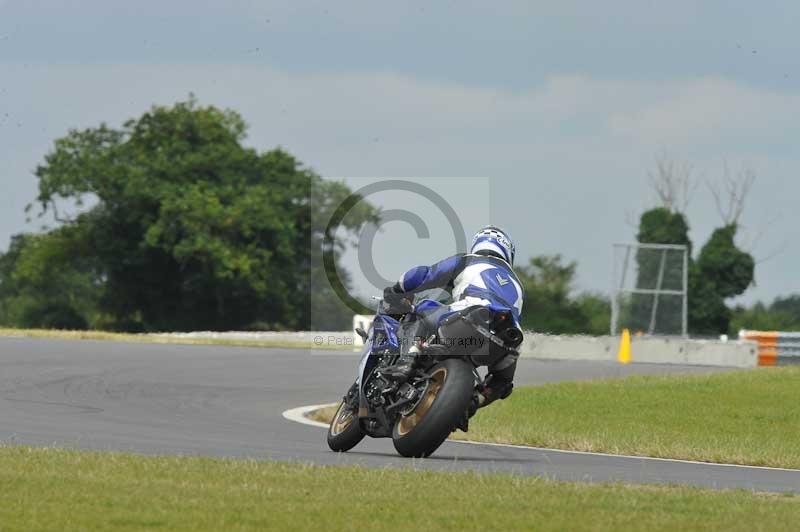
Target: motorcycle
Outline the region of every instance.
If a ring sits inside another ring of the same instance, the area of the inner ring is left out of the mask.
[[[328,429],[327,442],[332,451],[343,452],[353,449],[365,436],[376,438],[391,438],[397,452],[404,457],[426,457],[435,452],[451,433],[458,429],[467,432],[469,420],[481,403],[481,395],[486,389],[486,382],[477,371],[481,366],[491,367],[508,356],[513,363],[519,355],[518,348],[523,339],[523,334],[509,307],[497,306],[471,306],[445,314],[428,338],[404,338],[403,333],[412,321],[423,319],[427,313],[442,307],[442,303],[421,295],[408,302],[408,308],[400,310],[379,298],[376,314],[368,331],[355,329],[365,342],[356,380],[342,399]],[[401,354],[401,343],[414,340],[419,350],[414,368],[410,375],[395,371]]]

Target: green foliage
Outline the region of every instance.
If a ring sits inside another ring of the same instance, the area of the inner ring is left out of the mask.
[[[738,249],[733,241],[737,229],[736,225],[730,225],[716,229],[702,249],[690,272],[690,309],[689,318],[693,332],[700,334],[718,334],[728,332],[730,328],[731,311],[725,304],[725,299],[733,297],[744,292],[753,281],[755,262],[752,256]]]
[[[771,310],[775,311],[788,313],[796,321],[800,322],[800,294],[794,294],[783,298],[779,297],[775,299],[771,306]]]
[[[69,304],[63,303],[46,303],[28,306],[23,308],[19,323],[22,328],[48,329],[63,330],[88,330],[88,323],[85,317]]]
[[[36,269],[73,267],[78,259],[92,265],[98,285],[97,324],[112,329],[134,331],[245,329],[256,323],[271,328],[309,328],[314,305],[334,298],[324,277],[321,261],[312,255],[328,229],[317,223],[351,193],[344,184],[325,181],[282,149],[261,153],[243,145],[247,125],[236,112],[200,106],[192,99],[167,107],[156,107],[117,130],[105,126],[73,132],[55,142],[55,148],[35,171],[39,179],[38,201],[44,213],[51,212],[59,219],[58,202],[63,199],[79,200],[88,195],[98,200],[93,208],[71,220],[62,220],[64,229],[42,236],[38,260],[15,266],[33,287],[45,274]],[[377,220],[377,210],[362,201],[341,224],[344,233],[357,231],[364,223]],[[322,312],[330,326],[345,326],[349,320],[349,311],[333,303]],[[53,299],[52,286],[39,286],[46,299]]]
[[[688,235],[689,227],[683,214],[663,208],[656,208],[643,213],[637,238],[641,243],[679,244],[688,246],[690,251],[689,270],[689,327],[691,334],[714,335],[730,331],[731,311],[724,301],[741,294],[753,283],[755,262],[752,256],[737,247],[734,240],[738,227],[733,223],[715,230],[694,260],[691,256],[692,244]],[[660,267],[654,254],[644,254],[640,251],[637,257],[639,268],[639,286],[655,288],[654,280]],[[651,304],[652,296],[635,296],[632,301],[631,315],[642,321]],[[665,279],[662,288],[675,288],[679,286],[676,279]],[[680,314],[660,306],[660,314],[671,316]],[[667,265],[665,271],[682,271],[672,265]],[[665,301],[661,305],[680,305],[678,301]]]
[[[688,236],[689,228],[687,221],[682,213],[671,211],[665,208],[654,208],[642,214],[637,239],[639,242],[664,244],[683,245],[689,246],[689,252],[691,256],[691,248],[692,244]]]
[[[14,314],[16,306],[11,299],[19,296],[19,290],[13,281],[11,277],[15,268],[16,263],[24,248],[26,235],[16,235],[12,237],[10,246],[7,252],[0,255],[0,324],[5,325],[12,325],[14,318]]]
[[[517,273],[525,291],[524,311],[522,318],[524,327],[543,333],[564,334],[607,334],[610,324],[610,306],[608,300],[594,294],[583,294],[574,299],[572,295],[574,278],[577,266],[575,262],[564,264],[561,255],[553,256],[538,256],[531,259],[528,266],[519,268]]]
[[[742,293],[751,285],[754,277],[755,262],[752,256],[736,247],[734,240],[737,230],[737,225],[729,225],[715,230],[706,244],[702,248],[696,261],[697,273],[713,285],[717,294],[724,299],[733,297]]]
[[[648,249],[639,249],[636,256],[637,266],[637,287],[648,289],[683,290],[683,254],[671,251]],[[656,244],[685,245],[691,250],[692,244],[688,236],[689,226],[683,214],[664,208],[654,208],[642,214],[637,238],[639,242]],[[680,297],[659,295],[658,310],[652,332],[664,334],[676,334],[682,330],[682,302]],[[649,331],[651,326],[651,315],[655,299],[654,295],[632,294],[622,309],[626,316],[625,322],[628,327],[637,331]]]
[[[735,335],[742,329],[751,330],[793,332],[800,332],[800,295],[792,295],[785,298],[778,298],[769,306],[759,302],[750,307],[738,306],[733,310],[730,328],[730,334]]]
[[[603,335],[607,335],[610,329],[611,315],[611,306],[608,297],[604,295],[587,292],[580,294],[575,298],[575,302],[580,310],[580,313],[586,321],[584,323],[580,333],[598,336]]]
[[[94,315],[94,310],[99,292],[96,279],[90,263],[77,253],[71,242],[75,232],[68,228],[62,228],[43,235],[14,235],[8,252],[0,256],[0,324],[26,328],[44,328],[82,330],[87,328]]]
[[[683,283],[683,257],[681,253],[667,252],[663,250],[641,249],[637,252],[638,276],[637,287],[656,289],[660,280],[662,289],[681,290]],[[680,213],[674,213],[662,208],[657,208],[643,214],[637,238],[641,243],[651,243],[688,246],[690,255],[692,245],[688,235],[689,228],[684,216]]]
[[[760,302],[749,308],[743,306],[739,306],[733,309],[730,327],[730,332],[733,336],[743,329],[765,331],[784,331],[784,332],[800,330],[800,322],[796,317],[789,313],[782,311],[775,311]]]

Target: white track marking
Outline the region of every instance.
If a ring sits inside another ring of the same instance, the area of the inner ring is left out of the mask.
[[[331,404],[313,405],[290,409],[283,412],[282,415],[285,419],[299,423],[322,428],[328,428],[330,424],[312,420],[307,417],[307,414],[316,410],[332,406],[337,406],[339,403],[329,403]]]
[[[691,465],[739,468],[756,470],[777,471],[800,473],[798,469],[779,468],[736,464],[731,464],[664,458],[591,452],[555,449],[543,448],[520,445],[448,439],[448,442],[464,444],[517,449],[541,452],[569,454],[600,457],[632,459],[659,462],[677,463]],[[329,424],[311,420],[306,415],[314,410],[337,405],[339,403],[320,404],[294,408],[283,412],[282,416],[288,420],[320,428],[328,428]]]
[[[459,440],[447,439],[448,442],[487,446],[511,448],[544,452],[616,458],[621,458],[652,461],[678,463],[684,464],[723,467],[740,468],[771,471],[780,471],[796,473],[800,473],[800,470],[794,469],[747,465],[737,464],[731,464],[664,458],[592,452],[542,448],[519,445],[496,443],[492,443],[464,440]]]

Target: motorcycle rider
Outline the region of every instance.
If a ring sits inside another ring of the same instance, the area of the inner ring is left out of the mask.
[[[513,270],[515,247],[507,232],[495,226],[489,225],[478,231],[473,238],[469,253],[456,255],[429,266],[417,266],[405,272],[398,282],[384,290],[384,300],[392,307],[408,312],[413,294],[435,288],[445,289],[451,293],[453,301],[450,305],[442,305],[432,309],[417,310],[417,319],[403,324],[402,335],[405,339],[403,353],[395,369],[399,375],[407,377],[414,369],[420,349],[421,340],[436,332],[442,320],[456,312],[477,305],[486,306],[492,304],[510,309],[514,322],[519,323],[524,297],[522,285]],[[478,398],[478,403],[474,408],[486,406],[498,399],[506,399],[513,392],[513,380],[516,368],[516,356],[507,356],[489,367],[485,388]],[[408,347],[408,338],[418,339]]]

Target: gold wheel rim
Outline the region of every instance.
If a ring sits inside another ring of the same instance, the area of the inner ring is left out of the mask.
[[[414,429],[421,421],[430,409],[439,393],[445,381],[447,374],[447,369],[442,367],[432,373],[430,382],[426,393],[417,406],[410,414],[401,417],[397,425],[397,431],[400,436],[404,436]]]
[[[352,424],[355,419],[354,413],[346,407],[344,400],[340,405],[331,423],[330,430],[331,435],[336,436],[343,432]]]

